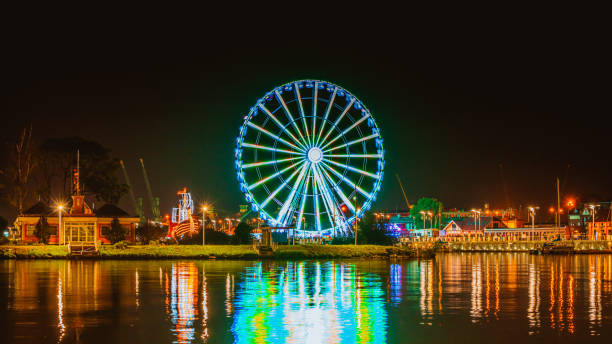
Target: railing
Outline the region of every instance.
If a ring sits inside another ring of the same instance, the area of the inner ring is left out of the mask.
[[[84,256],[88,254],[95,255],[99,252],[99,248],[101,244],[98,240],[93,242],[70,242],[68,246],[70,256]]]

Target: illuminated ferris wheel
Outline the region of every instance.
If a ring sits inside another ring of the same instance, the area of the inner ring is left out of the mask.
[[[258,100],[245,117],[238,137],[235,153],[235,165],[241,190],[254,211],[271,225],[295,227],[298,235],[305,237],[345,234],[350,232],[350,225],[371,207],[381,186],[384,169],[384,153],[382,137],[373,117],[364,104],[349,92],[329,82],[314,80],[300,80],[277,87]]]

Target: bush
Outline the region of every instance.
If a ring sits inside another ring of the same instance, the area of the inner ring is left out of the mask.
[[[128,248],[128,243],[125,241],[120,241],[116,243],[112,246],[116,249],[120,249],[122,250]]]
[[[35,235],[40,243],[47,244],[50,236],[49,227],[49,225],[45,216],[41,216],[37,224],[36,225]]]
[[[210,244],[224,245],[232,243],[232,237],[224,232],[215,230],[207,227],[206,232],[205,243]],[[190,235],[186,234],[180,238],[177,238],[178,243],[182,245],[202,245],[202,238],[201,231]]]
[[[152,240],[158,240],[162,239],[166,236],[168,232],[168,228],[157,224],[153,224],[148,222],[143,222],[145,223],[140,223],[136,230],[136,240],[145,244],[149,243]]]
[[[249,244],[252,242],[251,233],[253,228],[247,223],[245,222],[240,222],[235,229],[234,240],[234,244]]]
[[[391,245],[394,241],[394,239],[387,235],[385,230],[382,224],[376,222],[374,215],[368,211],[364,215],[359,222],[359,228],[357,234],[357,239],[359,244]]]
[[[332,239],[331,244],[334,245],[341,245],[354,244],[354,236],[350,235],[346,236],[337,236]]]
[[[119,220],[115,217],[111,222],[111,224],[110,229],[104,230],[106,231],[102,234],[110,241],[111,245],[119,242],[125,240],[126,235],[125,231],[121,225],[120,224]]]
[[[172,238],[164,238],[160,240],[159,239],[159,243],[163,245],[177,245],[178,243],[178,241],[176,239]]]

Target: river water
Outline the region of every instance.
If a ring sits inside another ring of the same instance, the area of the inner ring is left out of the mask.
[[[392,262],[383,260],[259,261],[114,261],[0,260],[0,342],[5,343],[263,343],[468,343],[603,342],[612,340],[612,255],[532,256],[522,253],[472,253],[468,254],[442,254],[431,260],[411,260]]]

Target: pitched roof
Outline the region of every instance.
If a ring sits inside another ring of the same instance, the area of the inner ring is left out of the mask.
[[[32,206],[26,210],[25,210],[23,214],[26,215],[48,215],[52,212],[49,206],[43,202],[39,201]]]
[[[461,230],[465,231],[469,231],[482,230],[491,224],[493,218],[488,216],[482,216],[479,218],[469,217],[453,218],[452,221],[454,221]]]
[[[131,217],[129,214],[120,208],[114,205],[110,204],[105,204],[105,205],[101,207],[95,211],[96,216],[101,217]]]

